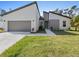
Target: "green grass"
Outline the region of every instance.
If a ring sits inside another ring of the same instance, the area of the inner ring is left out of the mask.
[[[74,33],[70,35],[70,34],[68,36],[68,33],[65,35],[65,32],[64,35],[50,36],[39,36],[41,37],[37,36],[27,36],[25,37],[14,45],[2,53],[0,56],[5,56],[3,57],[7,56],[12,57],[17,57],[15,56],[20,57],[31,57],[29,56],[34,57],[36,56],[37,58],[39,56],[40,57],[41,56],[46,57],[50,56],[48,57],[53,56],[51,57],[55,56],[53,57],[58,56],[60,57],[61,56],[65,57],[63,56],[75,56],[75,57],[79,56],[79,34],[78,36],[79,32],[73,31],[66,31],[70,33],[72,33]],[[73,34],[77,34],[78,35],[73,35]]]

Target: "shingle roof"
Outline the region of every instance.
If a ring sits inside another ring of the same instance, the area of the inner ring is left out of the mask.
[[[71,19],[71,17],[60,14],[56,13],[52,11],[49,11],[49,13],[51,13],[64,17]]]
[[[37,2],[35,1],[31,3],[23,6],[10,11],[5,13],[1,15],[0,16],[3,16],[16,11],[29,6],[35,4],[36,4],[39,14],[40,14]]]

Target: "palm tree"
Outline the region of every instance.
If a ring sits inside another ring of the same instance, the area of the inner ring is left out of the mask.
[[[74,14],[73,13],[77,8],[76,4],[75,6],[74,4],[71,8],[70,6],[68,13],[70,17],[73,17]]]
[[[77,5],[73,5],[71,8],[71,10],[73,10],[77,8]]]
[[[59,9],[60,8],[58,8],[53,11],[56,13],[58,13]]]
[[[62,14],[65,14],[69,16],[69,17],[73,17],[75,14],[73,13],[77,11],[75,10],[78,10],[76,5],[73,5],[72,7],[65,9],[64,8],[64,13]]]
[[[63,14],[65,14],[67,16],[69,8],[68,10],[68,8],[63,10],[64,11]]]
[[[59,10],[59,12],[58,13],[62,15],[63,14],[63,10]]]
[[[74,11],[75,15],[78,15],[79,13],[79,8],[76,8]]]

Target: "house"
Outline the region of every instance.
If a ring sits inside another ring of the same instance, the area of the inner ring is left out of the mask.
[[[38,7],[37,2],[33,2],[29,4],[15,9],[16,10],[12,10],[3,14],[0,15],[0,19],[4,20],[5,23],[3,25],[5,26],[2,26],[3,27],[5,31],[16,31],[20,32],[18,31],[27,32],[34,32],[38,31],[39,27],[39,23],[40,13]],[[1,24],[0,25],[1,27]]]
[[[71,18],[70,17],[59,14],[52,11],[47,12],[45,11],[43,12],[45,23],[45,28],[47,28],[55,30],[65,30],[69,29],[71,25],[70,26],[70,22]]]

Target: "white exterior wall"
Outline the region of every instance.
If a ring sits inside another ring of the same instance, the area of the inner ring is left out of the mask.
[[[39,27],[39,22],[40,14],[38,10],[37,11],[37,7],[35,11],[36,13],[36,31],[38,31]]]
[[[0,15],[0,28],[4,28],[3,29],[5,28],[5,23],[6,23],[2,18]]]
[[[69,28],[70,26],[70,19],[65,17],[61,16],[51,13],[49,13],[49,20],[59,20],[59,25],[60,23],[59,28],[60,30],[64,30]],[[66,21],[66,27],[63,27],[63,21]]]
[[[36,10],[36,4],[33,4],[29,6],[21,9],[8,14],[3,16],[3,19],[6,20],[5,31],[8,31],[8,21],[31,21],[31,32],[33,27],[34,29],[33,33],[34,31],[35,33],[37,29],[36,26],[36,19],[37,21],[36,16],[36,12],[37,8]]]

